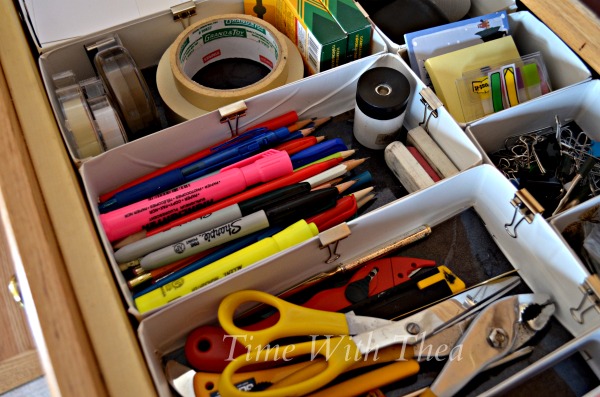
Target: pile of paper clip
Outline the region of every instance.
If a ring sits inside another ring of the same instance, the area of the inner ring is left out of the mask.
[[[505,139],[503,148],[490,154],[490,158],[499,170],[518,188],[527,188],[546,210],[545,216],[553,215],[597,195],[600,188],[600,168],[598,154],[598,142],[589,137],[573,120],[563,124],[556,115],[554,125],[522,134],[514,135]]]

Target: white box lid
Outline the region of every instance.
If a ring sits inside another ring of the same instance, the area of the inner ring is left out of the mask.
[[[167,10],[171,7],[186,2],[186,0],[19,0],[20,4],[32,34],[37,40],[40,47],[46,47],[54,43],[89,34],[96,32],[143,17]]]

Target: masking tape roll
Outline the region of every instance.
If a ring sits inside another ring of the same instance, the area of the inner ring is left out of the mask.
[[[91,113],[86,101],[81,90],[78,85],[73,85],[56,90],[56,94],[66,121],[66,128],[70,131],[78,158],[82,159],[100,154],[103,150],[103,148],[94,125]]]
[[[190,119],[229,104],[261,93],[302,78],[304,73],[302,59],[295,45],[271,25],[257,18],[247,15],[228,14],[204,19],[191,26],[181,33],[160,60],[157,71],[157,86],[161,97],[178,121]],[[213,62],[230,58],[243,58],[258,62],[271,70],[264,78],[247,86],[234,89],[215,89],[203,86],[193,81],[192,77],[205,66]]]
[[[125,48],[118,46],[114,46],[103,50],[97,53],[94,60],[98,71],[106,87],[117,106],[131,139],[154,132],[160,128],[158,112],[151,93],[134,61]]]

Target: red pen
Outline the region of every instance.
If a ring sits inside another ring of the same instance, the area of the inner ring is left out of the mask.
[[[111,198],[117,193],[148,180],[156,177],[174,169],[180,168],[186,165],[201,159],[213,153],[213,149],[238,137],[233,137],[222,141],[210,147],[193,154],[138,178],[123,185],[109,192],[100,195],[99,200],[100,203],[104,202]],[[292,111],[280,116],[276,117],[258,125],[247,128],[245,132],[265,126],[272,130],[290,125],[298,120],[296,112]],[[298,130],[299,128],[295,126],[289,128],[290,133]],[[305,125],[310,123],[310,119]]]
[[[284,142],[275,147],[276,150],[286,151],[290,156],[298,152],[316,144],[323,141],[326,138],[323,136],[316,137],[312,136],[308,136],[299,138]]]

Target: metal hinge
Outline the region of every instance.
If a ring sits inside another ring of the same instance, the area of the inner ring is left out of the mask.
[[[545,210],[534,197],[525,189],[521,189],[516,192],[514,198],[509,202],[516,208],[511,222],[504,225],[506,231],[511,237],[516,238],[517,236],[517,228],[524,219],[530,224],[533,222],[536,214],[540,214]],[[518,213],[519,213],[523,216],[515,223]]]
[[[430,87],[425,87],[418,93],[421,97],[420,101],[424,106],[424,111],[423,120],[418,125],[423,127],[425,131],[429,132],[428,128],[428,124],[432,116],[436,118],[438,117],[438,109],[444,105],[435,94]]]
[[[173,21],[180,21],[185,30],[186,26],[184,22],[186,19],[188,22],[187,27],[189,27],[191,23],[190,20],[191,17],[196,15],[196,5],[193,0],[170,7],[171,12],[173,16]]]
[[[575,308],[570,308],[570,312],[572,316],[578,323],[582,324],[585,322],[584,317],[585,313],[594,307],[599,314],[600,312],[600,277],[595,274],[587,277],[579,287],[579,288],[583,295],[583,297],[579,305]],[[588,306],[585,306],[587,300]]]

